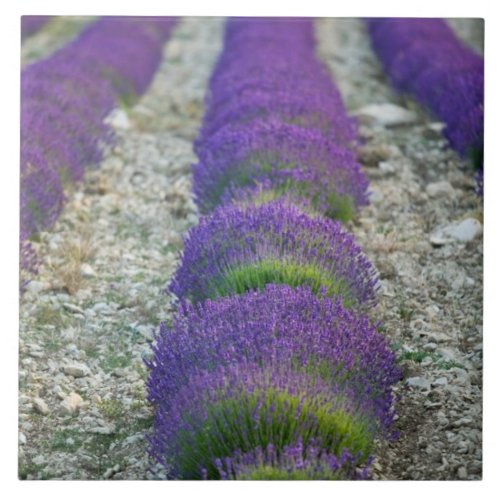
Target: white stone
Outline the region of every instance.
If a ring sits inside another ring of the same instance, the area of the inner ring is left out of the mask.
[[[131,124],[127,115],[125,111],[117,108],[112,111],[105,120],[105,124],[106,123],[117,129],[127,130],[131,128]]]
[[[39,398],[34,398],[33,401],[33,407],[35,411],[42,415],[48,415],[50,411],[49,412],[49,408],[47,404],[43,399]]]
[[[83,402],[83,400],[79,394],[72,392],[64,399],[60,406],[60,413],[63,415],[68,415],[72,416],[78,413],[79,409]]]
[[[426,193],[432,198],[437,198],[445,196],[449,196],[453,195],[454,189],[448,181],[438,181],[440,182],[431,183],[427,185],[426,189]]]
[[[412,378],[408,378],[406,382],[408,386],[421,389],[424,390],[429,390],[430,388],[430,382],[426,379],[422,377],[410,377]]]
[[[415,123],[418,119],[417,114],[400,106],[390,103],[379,103],[367,105],[353,113],[357,117],[368,119],[387,127],[411,124]]]
[[[26,291],[34,295],[36,295],[41,292],[47,288],[47,284],[43,282],[34,280],[31,280],[26,286]]]
[[[440,377],[435,380],[432,385],[435,386],[446,386],[448,385],[448,381],[446,377]]]
[[[63,366],[63,371],[66,375],[70,375],[76,378],[79,378],[87,376],[91,373],[90,369],[85,365],[81,363],[74,363],[68,364]]]
[[[83,263],[80,268],[80,272],[83,277],[94,277],[97,275],[96,274],[93,268],[87,263]]]
[[[480,222],[475,219],[471,218],[467,218],[459,223],[446,227],[446,233],[450,236],[459,241],[464,242],[471,241],[478,235],[482,233],[482,226]]]
[[[477,236],[481,234],[483,229],[481,223],[477,220],[473,218],[467,218],[462,221],[453,223],[435,231],[430,236],[430,242],[436,246],[441,246],[454,241],[465,242],[471,241]]]
[[[67,303],[63,303],[63,307],[67,310],[73,313],[84,314],[84,313],[83,309],[74,304],[69,303],[65,302]]]

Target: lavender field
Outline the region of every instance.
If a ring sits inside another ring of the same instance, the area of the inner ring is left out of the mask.
[[[482,480],[484,88],[484,22],[478,19],[103,17],[26,16],[22,17],[20,194],[19,478],[71,480]]]

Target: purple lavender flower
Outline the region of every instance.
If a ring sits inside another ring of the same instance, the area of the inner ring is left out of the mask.
[[[369,478],[369,459],[366,465],[360,466],[356,463],[356,459],[347,449],[343,449],[339,457],[312,444],[305,446],[300,437],[297,442],[287,446],[278,454],[275,447],[271,444],[264,448],[258,447],[251,451],[244,453],[238,451],[231,457],[227,457],[223,460],[217,458],[214,463],[221,479],[250,480],[324,480],[347,479],[360,480]]]
[[[461,42],[443,19],[405,19],[367,19],[367,24],[374,50],[381,60],[385,70],[394,86],[399,90],[411,94],[441,120],[447,124],[444,133],[452,147],[462,155],[471,155],[478,166],[482,166],[484,99],[484,60]]]
[[[308,285],[316,293],[323,289],[329,295],[339,295],[347,306],[365,306],[374,303],[374,293],[377,282],[375,269],[355,243],[353,237],[343,229],[340,223],[320,217],[312,217],[299,208],[280,200],[253,207],[240,208],[236,206],[218,208],[211,216],[203,217],[198,226],[190,230],[186,238],[182,262],[172,281],[170,290],[182,299],[188,298],[194,301],[242,292],[248,289],[262,288],[267,283],[286,283],[293,286]]]
[[[116,104],[118,100],[141,94],[147,87],[160,61],[163,43],[168,36],[175,22],[172,18],[125,18],[113,17],[102,19],[92,24],[76,38],[49,58],[30,65],[21,72],[21,246],[25,248],[24,241],[35,233],[52,225],[62,208],[64,201],[63,186],[65,182],[81,180],[86,166],[98,163],[101,158],[103,145],[112,139],[111,131],[102,121]],[[21,259],[22,267],[26,259]]]
[[[310,19],[268,19],[260,18],[255,20],[247,19],[229,19],[226,29],[225,48],[220,57],[210,83],[210,91],[207,101],[207,111],[197,144],[200,148],[211,136],[228,123],[235,125],[247,123],[255,119],[265,120],[274,117],[282,122],[319,130],[346,146],[356,141],[355,123],[348,117],[339,92],[333,84],[326,68],[316,59],[314,51],[315,47],[313,24]]]
[[[310,199],[317,210],[333,218],[344,220],[351,218],[356,206],[367,204],[367,182],[352,151],[338,145],[319,131],[281,122],[273,117],[266,120],[259,119],[243,125],[227,125],[214,134],[198,148],[199,163],[194,166],[194,191],[198,205],[203,212],[208,212],[225,200],[232,201],[240,197],[242,188],[253,190],[256,185],[269,180],[272,189],[279,192],[286,192]]]
[[[194,305],[182,303],[170,330],[162,324],[154,345],[152,359],[146,362],[150,370],[148,382],[148,397],[157,409],[157,425],[162,425],[163,413],[171,409],[182,387],[191,385],[191,375],[248,362],[263,367],[275,366],[276,362],[284,369],[321,377],[334,393],[344,395],[374,421],[382,429],[388,429],[393,421],[391,387],[400,377],[394,355],[388,348],[385,340],[371,325],[366,317],[342,307],[340,299],[333,300],[323,296],[316,296],[306,287],[293,289],[284,285],[267,285],[263,291],[255,291]],[[171,420],[165,419],[165,425],[170,425]],[[158,430],[160,440],[163,431]]]
[[[299,372],[281,359],[264,365],[244,363],[194,373],[189,380],[172,398],[172,404],[168,407],[160,403],[157,407],[154,432],[150,438],[152,454],[160,463],[171,456],[170,474],[173,478],[200,479],[205,469],[207,478],[230,478],[234,473],[231,458],[236,453],[250,453],[258,447],[271,448],[279,457],[275,473],[282,467],[293,466],[304,473],[314,472],[312,465],[324,465],[326,469],[315,471],[324,478],[343,477],[344,472],[347,476],[357,466],[363,466],[368,459],[376,429],[362,406],[354,402],[329,380],[325,380],[316,374]],[[313,448],[324,451],[323,461],[313,460],[304,454],[301,444],[303,439],[310,444],[309,454],[315,455]],[[228,457],[222,462],[221,457]]]

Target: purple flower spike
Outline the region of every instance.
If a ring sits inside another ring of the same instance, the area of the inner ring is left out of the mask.
[[[157,407],[170,408],[181,387],[185,386],[193,373],[246,362],[255,363],[261,366],[274,366],[276,360],[285,367],[293,367],[318,373],[330,380],[332,387],[339,386],[350,399],[363,406],[365,412],[374,416],[383,428],[389,427],[392,420],[392,404],[391,385],[399,379],[400,373],[395,364],[395,358],[382,336],[378,334],[365,316],[343,308],[340,301],[314,295],[307,287],[293,289],[284,285],[268,285],[263,291],[222,298],[195,306],[188,303],[182,304],[170,331],[162,324],[153,349],[153,359],[147,362],[150,372],[148,383],[149,400]]]
[[[269,181],[273,189],[295,193],[314,201],[318,211],[334,218],[342,218],[341,205],[342,200],[354,207],[367,204],[367,189],[368,183],[352,151],[339,145],[317,130],[284,123],[274,118],[265,120],[259,119],[243,125],[229,125],[221,129],[198,147],[199,162],[194,168],[194,190],[198,205],[203,212],[208,212],[225,200],[239,199],[236,194],[240,188],[254,188],[257,182]]]
[[[202,218],[198,226],[190,230],[186,239],[181,265],[173,279],[170,290],[181,299],[201,300],[244,291],[249,288],[262,288],[267,282],[280,282],[292,285],[307,284],[317,293],[324,287],[328,295],[341,295],[346,305],[359,306],[371,305],[374,301],[374,296],[377,280],[375,269],[355,243],[353,236],[345,231],[340,223],[321,217],[312,217],[299,208],[282,201],[273,201],[256,207],[250,206],[243,208],[232,206],[219,208],[210,216]]]

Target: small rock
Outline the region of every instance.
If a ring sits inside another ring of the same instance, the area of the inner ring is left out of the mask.
[[[42,415],[47,415],[50,413],[49,408],[47,404],[43,399],[39,398],[34,398],[33,401],[33,407],[36,412]]]
[[[467,426],[473,423],[473,419],[469,417],[463,417],[453,423],[453,427],[458,427]]]
[[[374,122],[387,127],[412,124],[418,120],[416,113],[391,103],[379,103],[377,104],[370,104],[354,112],[354,115],[359,117],[362,122],[367,123]]]
[[[436,350],[437,346],[435,343],[429,342],[423,346],[423,348],[425,351],[432,352]]]
[[[84,314],[84,313],[83,309],[73,304],[69,303],[63,303],[63,308],[64,308],[70,312],[80,314]]]
[[[468,474],[467,470],[465,466],[460,466],[457,472],[458,478],[463,480],[466,479],[467,479]]]
[[[424,137],[428,139],[432,139],[436,140],[442,138],[442,132],[445,126],[445,124],[441,122],[434,122],[426,125],[426,127],[423,132]]]
[[[109,435],[114,434],[115,430],[114,426],[102,426],[98,427],[95,427],[91,429],[90,430],[91,433],[105,435]]]
[[[474,238],[482,233],[482,226],[480,222],[472,218],[468,218],[460,222],[456,222],[435,231],[431,234],[430,239],[431,243],[436,246],[441,246],[453,241],[466,242],[472,241]]]
[[[64,399],[60,406],[60,410],[61,414],[66,415],[75,416],[79,411],[79,409],[83,402],[83,400],[79,394],[72,392]]]
[[[83,263],[80,268],[80,272],[83,277],[87,277],[88,278],[97,276],[94,270],[89,264],[85,263]]]
[[[455,239],[464,242],[471,241],[478,235],[482,233],[482,226],[480,222],[475,219],[471,218],[467,218],[459,223],[452,226],[446,227],[446,233]]]
[[[441,378],[437,378],[432,384],[434,386],[446,386],[448,383],[448,381],[446,377],[439,377]]]
[[[93,394],[90,399],[92,403],[97,404],[101,402],[102,400],[99,394]]]
[[[21,445],[25,445],[27,441],[26,438],[25,434],[21,432],[19,432],[19,444]]]
[[[396,168],[395,165],[390,162],[384,161],[379,163],[379,170],[385,174],[392,174],[396,172]]]
[[[103,475],[104,479],[108,479],[118,472],[120,471],[120,466],[121,465],[117,464],[111,468],[107,469]]]
[[[63,371],[66,375],[70,375],[76,378],[79,378],[87,376],[91,373],[90,369],[85,365],[81,363],[74,363],[72,364],[64,365],[63,367]]]
[[[108,116],[105,120],[105,124],[106,123],[117,129],[126,130],[130,129],[131,127],[130,121],[125,111],[121,109],[114,109]]]
[[[454,191],[454,190],[450,183],[446,181],[442,181],[433,183],[427,185],[426,189],[426,193],[432,198],[436,198],[448,196],[452,196]]]
[[[409,387],[418,388],[424,390],[430,390],[430,382],[426,379],[422,377],[410,377],[412,378],[408,378],[406,382]]]
[[[42,455],[36,455],[32,460],[32,461],[35,465],[39,465],[39,466],[45,463],[46,461],[45,457]]]
[[[383,145],[368,145],[361,148],[358,152],[358,158],[361,163],[366,166],[377,166],[379,162],[388,160],[391,156],[391,150],[387,146]]]
[[[26,286],[26,291],[32,293],[30,294],[36,295],[38,294],[47,288],[47,284],[43,282],[34,280],[29,282]]]

